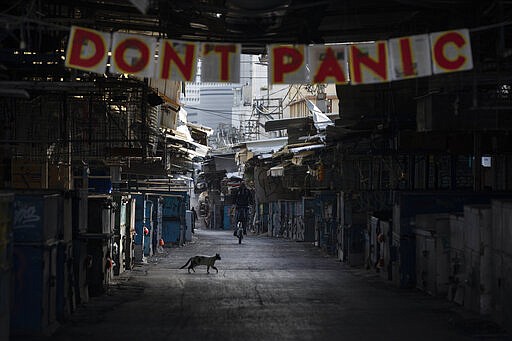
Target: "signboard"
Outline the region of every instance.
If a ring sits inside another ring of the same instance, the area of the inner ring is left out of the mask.
[[[274,84],[321,83],[348,84],[356,85],[387,82],[439,74],[471,70],[473,66],[469,30],[461,29],[420,35],[408,36],[373,42],[321,45],[268,45],[269,60],[268,73],[270,82]],[[201,81],[206,82],[219,82],[240,83],[240,65],[241,45],[233,43],[189,42],[163,39],[158,42],[153,37],[122,33],[105,33],[90,29],[72,26],[66,53],[66,67],[104,74],[107,70],[107,63],[110,51],[110,72],[136,75],[142,77],[168,79],[178,81],[193,81],[196,75],[198,58],[202,59]]]

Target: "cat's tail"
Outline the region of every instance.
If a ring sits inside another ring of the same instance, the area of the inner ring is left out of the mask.
[[[190,263],[192,258],[190,258],[187,262],[188,263],[184,264],[181,268],[180,266],[180,269],[183,269]]]

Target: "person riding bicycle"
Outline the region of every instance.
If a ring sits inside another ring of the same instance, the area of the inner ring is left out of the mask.
[[[237,190],[234,194],[233,201],[235,205],[236,209],[236,222],[242,221],[243,230],[244,236],[248,233],[246,233],[249,211],[249,206],[253,204],[253,195],[251,191],[246,187],[244,182],[242,182]],[[235,229],[234,235],[236,235],[236,231]]]

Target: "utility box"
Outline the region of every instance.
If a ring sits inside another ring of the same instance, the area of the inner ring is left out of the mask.
[[[114,234],[115,218],[114,209],[111,195],[99,194],[101,195],[90,195],[88,206],[88,226],[87,233],[81,235],[81,239],[85,239],[87,242],[86,246],[87,260],[86,274],[88,291],[88,296],[98,296],[104,293],[107,285],[111,280],[113,273],[114,262],[112,258],[112,243]]]
[[[11,304],[11,318],[10,322],[11,334],[15,335],[24,334],[39,335],[52,333],[57,326],[56,321],[56,310],[57,294],[56,290],[57,244],[55,241],[46,243],[22,243],[18,244],[15,240],[13,255],[13,272],[14,277],[13,300]]]
[[[481,314],[491,314],[492,266],[491,236],[492,232],[492,211],[490,205],[469,205],[464,207],[464,249],[465,271],[466,277],[464,281],[465,288],[464,293],[464,307]]]
[[[104,294],[112,276],[112,265],[109,260],[112,259],[111,252],[109,248],[109,242],[107,239],[99,238],[89,238],[87,241],[87,253],[90,258],[90,263],[86,269],[87,273],[88,295],[92,297],[100,296]]]
[[[415,221],[416,247],[416,287],[434,296],[442,296],[448,294],[450,253],[449,247],[450,243],[450,225],[449,214],[424,214],[416,215]]]
[[[89,196],[88,209],[88,222],[87,233],[106,234],[111,234],[113,231],[113,220],[112,199],[108,196]]]
[[[171,243],[176,243],[180,242],[180,235],[181,223],[184,218],[185,212],[184,208],[183,197],[178,195],[174,195],[170,196],[164,196],[163,199],[162,222],[162,238],[166,244]]]
[[[72,201],[72,215],[71,219],[72,223],[73,238],[76,239],[82,233],[87,233],[87,223],[89,202],[87,194],[87,190],[79,189],[74,191],[73,190]]]
[[[232,205],[224,205],[223,210],[223,229],[225,230],[229,230],[233,228],[234,226],[234,220],[231,214],[232,212]]]
[[[13,235],[14,240],[18,242],[32,242],[41,243],[50,240],[57,240],[62,232],[62,210],[61,203],[62,197],[58,194],[50,194],[39,192],[28,193],[28,192],[15,193],[14,206]]]

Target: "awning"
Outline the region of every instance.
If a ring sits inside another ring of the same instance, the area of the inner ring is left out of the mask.
[[[166,137],[179,143],[179,146],[174,143],[168,144],[168,147],[174,148],[180,150],[181,152],[188,153],[192,158],[196,156],[205,157],[208,153],[211,147],[206,146],[196,142],[187,140],[188,139],[183,137],[179,134],[175,135],[169,134],[165,134]]]
[[[196,130],[202,132],[206,134],[206,136],[212,136],[214,131],[212,128],[205,126],[194,124],[188,122],[187,125],[190,129]]]
[[[304,126],[308,122],[314,121],[313,116],[307,116],[305,117],[290,118],[282,119],[278,119],[265,122],[265,132],[274,131],[300,127]],[[335,113],[326,114],[327,118],[332,121],[339,118],[339,114]]]
[[[323,131],[325,130],[327,126],[332,125],[334,125],[334,122],[324,113],[311,101],[307,99],[306,100],[306,104],[311,113],[312,113],[313,117],[314,124],[318,131],[322,130]]]
[[[275,177],[279,177],[284,175],[284,167],[283,165],[279,165],[277,166],[271,167],[267,172],[267,176]]]
[[[306,150],[308,151],[303,151],[298,153],[293,156],[291,160],[292,164],[297,165],[301,165],[303,164],[303,160],[309,157],[310,156],[315,154],[315,152],[310,150]]]
[[[325,148],[325,145],[323,144],[312,144],[310,145],[303,146],[297,147],[289,148],[289,151],[293,153],[298,153],[303,151],[307,151],[316,149]]]

